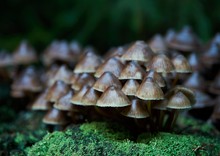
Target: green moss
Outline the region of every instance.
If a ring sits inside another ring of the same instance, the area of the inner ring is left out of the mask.
[[[195,135],[182,134],[182,135],[168,133],[164,133],[152,134],[146,133],[139,135],[139,136],[136,142],[130,140],[131,136],[129,132],[125,128],[113,123],[95,122],[83,124],[79,127],[75,127],[64,132],[56,132],[46,135],[43,140],[40,141],[30,148],[25,149],[30,156],[35,155],[43,156],[44,155],[77,155],[81,156],[100,155],[109,155],[113,156],[124,155],[185,155],[216,155],[220,154],[220,138],[214,138]]]

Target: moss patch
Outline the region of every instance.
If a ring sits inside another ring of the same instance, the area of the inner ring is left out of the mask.
[[[166,133],[162,132],[157,134],[152,134],[146,133],[139,135],[137,141],[131,141],[132,137],[128,131],[125,128],[113,123],[95,122],[91,123],[86,123],[82,125],[71,128],[64,132],[56,132],[46,135],[43,140],[40,141],[30,148],[27,148],[26,151],[29,155],[36,155],[40,156],[47,155],[64,155],[68,156],[71,155],[78,156],[105,155],[117,156],[120,155],[184,155],[182,156],[191,155],[220,155],[220,139],[216,137],[217,138],[212,138],[209,136],[204,136],[184,134],[176,134]]]

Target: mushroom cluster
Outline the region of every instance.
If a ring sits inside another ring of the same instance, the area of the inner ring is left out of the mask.
[[[6,70],[1,67],[12,66],[16,66],[13,70],[8,72],[8,76],[12,78],[13,82],[11,86],[11,96],[18,98],[29,97],[30,104],[28,108],[47,112],[43,119],[44,123],[50,125],[58,125],[54,127],[64,127],[68,124],[94,120],[116,120],[129,126],[144,130],[171,130],[175,123],[179,111],[191,109],[188,114],[207,120],[210,119],[216,126],[219,122],[219,113],[220,73],[219,69],[220,59],[220,35],[218,34],[210,42],[205,45],[201,44],[198,38],[190,28],[191,27],[185,26],[178,33],[170,29],[164,37],[158,34],[148,41],[137,41],[118,47],[112,48],[103,56],[99,56],[92,47],[82,48],[77,42],[55,41],[50,44],[43,53],[42,57],[44,69],[37,69],[28,65],[37,60],[35,52],[26,42],[22,42],[12,56],[5,53],[0,53],[0,59],[5,61],[0,61],[0,77]]]

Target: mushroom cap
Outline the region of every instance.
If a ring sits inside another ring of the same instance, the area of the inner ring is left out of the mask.
[[[219,72],[210,86],[209,91],[214,94],[220,95],[220,72]]]
[[[59,80],[60,80],[66,83],[66,84],[70,84],[70,82],[72,75],[73,75],[71,71],[67,69],[68,68],[64,65],[60,66],[59,68],[51,79],[49,79],[49,86],[51,86],[55,82]]]
[[[144,77],[146,73],[139,64],[133,61],[132,61],[128,63],[127,64],[120,74],[119,78],[120,80],[125,79],[138,79],[142,80]]]
[[[116,87],[112,86],[110,86],[105,90],[104,94],[103,92],[102,94],[98,100],[96,105],[100,107],[124,107],[130,105],[131,105],[131,104],[128,98],[121,90]]]
[[[140,102],[141,101],[137,99],[134,99],[131,101],[131,105],[130,105],[123,109],[124,110],[120,113],[123,115],[131,118],[141,119],[142,118],[146,118],[150,116],[148,110],[147,112],[147,108]]]
[[[92,87],[86,85],[84,86],[77,92],[75,94],[71,99],[70,101],[72,104],[79,105],[83,105],[81,106],[85,105],[82,103],[82,99],[85,94],[87,91],[88,90]]]
[[[167,49],[167,45],[165,41],[161,35],[159,34],[157,34],[154,36],[153,37],[148,43],[148,44],[151,48],[153,51],[157,53],[157,51],[166,51]]]
[[[180,73],[191,73],[192,71],[192,69],[187,59],[182,55],[179,55],[175,56],[172,60],[172,62],[175,68],[175,72]]]
[[[190,101],[191,105],[195,104],[196,102],[195,96],[195,92],[194,92],[190,89],[189,88],[177,85],[178,86],[176,86],[172,89],[167,92],[165,96],[165,97],[169,99],[172,95],[178,92],[182,92]]]
[[[27,68],[19,75],[17,79],[15,79],[11,86],[12,90],[19,90],[24,91],[37,92],[41,91],[43,87],[40,81],[39,75],[38,75],[36,70],[32,67],[29,67]]]
[[[80,74],[80,75],[77,79],[74,84],[71,85],[72,89],[77,90],[81,89],[82,87],[82,86],[86,85],[91,86],[93,86],[94,82],[95,84],[95,79],[91,74],[87,73],[84,73]]]
[[[74,73],[95,73],[95,72],[98,67],[102,62],[101,58],[94,53],[92,52],[87,52],[81,60],[79,60],[79,61],[76,65],[74,71]]]
[[[181,32],[176,33],[176,35],[172,38],[168,44],[170,48],[171,48],[182,51],[186,52],[190,52],[198,49],[200,45],[199,41],[197,37],[193,32],[190,27],[186,26],[182,28],[183,29],[179,31]]]
[[[80,75],[80,74],[73,73],[70,79],[70,84],[73,85],[75,84]]]
[[[29,45],[27,41],[23,40],[14,52],[13,55],[14,63],[17,64],[29,64],[34,62],[37,61],[37,56],[35,50]]]
[[[48,93],[48,89],[45,90],[45,91],[40,94],[32,104],[30,108],[32,109],[30,110],[48,110],[52,108],[52,104],[51,103],[47,101],[46,97]]]
[[[180,91],[177,92],[169,98],[167,104],[167,108],[172,109],[187,109],[192,107],[192,105],[189,99]]]
[[[163,77],[158,73],[153,70],[149,70],[149,71],[146,76],[145,79],[149,77],[150,77],[161,87],[165,87],[166,85],[166,83]]]
[[[121,89],[122,86],[121,83],[115,75],[110,72],[104,72],[96,81],[93,86],[94,89],[100,91],[100,92],[104,92],[109,86],[114,86],[120,89]]]
[[[195,92],[195,97],[196,103],[194,104],[192,108],[197,108],[195,109],[201,108],[205,108],[210,106],[214,106],[215,105],[215,101],[207,94],[204,92],[197,90]]]
[[[152,57],[154,53],[153,52],[149,46],[143,41],[137,41],[133,43],[128,49],[121,57],[121,58],[125,60],[130,61],[134,60],[135,61],[148,62]]]
[[[204,64],[211,65],[215,63],[219,62],[220,58],[220,44],[214,43],[213,43],[205,50],[200,59],[202,60],[200,61]]]
[[[157,83],[154,82],[152,78],[146,78],[140,85],[136,93],[136,96],[141,99],[144,100],[159,100],[164,99],[164,94],[162,90]]]
[[[117,57],[115,56],[121,57],[125,52],[125,48],[121,46],[119,47],[114,47],[110,49],[107,53],[104,58],[108,59],[112,57]]]
[[[168,73],[173,72],[175,71],[174,64],[173,66],[172,62],[166,55],[162,54],[157,54],[159,55],[154,56],[152,60],[151,60],[147,66],[147,69],[146,70],[148,71],[152,69],[153,70],[154,70],[159,73]]]
[[[98,67],[94,76],[97,78],[99,78],[103,73],[108,71],[112,73],[117,77],[119,77],[120,74],[124,67],[124,66],[117,58],[113,57],[111,58],[110,58]]]
[[[14,61],[12,55],[8,53],[5,51],[0,51],[0,68],[8,66],[13,65]]]
[[[128,79],[130,80],[127,80],[122,89],[122,91],[125,95],[130,96],[135,96],[138,89],[140,85],[137,81],[133,79]]]
[[[71,111],[74,110],[74,105],[72,105],[70,101],[73,95],[74,95],[74,91],[73,90],[69,90],[66,94],[61,97],[55,102],[54,107],[59,110],[67,111]]]
[[[100,94],[99,92],[95,90],[91,87],[92,88],[89,88],[83,96],[82,99],[82,105],[88,106],[92,106],[96,105],[98,98],[99,100]]]
[[[59,80],[57,81],[50,87],[49,88],[48,93],[46,97],[47,100],[51,102],[56,102],[60,98],[66,94],[69,90],[69,88],[67,84],[66,84],[62,81]]]
[[[191,53],[188,58],[188,61],[193,70],[193,71],[197,71],[201,69],[201,66],[198,55],[195,53]]]
[[[164,38],[166,43],[169,43],[174,37],[176,32],[172,29],[169,29],[166,33],[165,37]]]
[[[47,124],[56,125],[64,125],[68,123],[67,114],[66,112],[59,110],[55,108],[53,108],[47,112],[43,119],[43,123]]]
[[[192,89],[193,89],[197,90],[195,89],[202,90],[207,90],[207,88],[206,84],[207,84],[204,79],[199,73],[198,71],[194,72],[193,72],[184,83],[184,86],[188,87]]]

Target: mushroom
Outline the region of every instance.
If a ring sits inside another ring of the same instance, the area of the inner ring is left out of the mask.
[[[137,41],[133,43],[128,49],[121,57],[122,59],[127,61],[131,61],[134,60],[132,61],[148,62],[152,57],[154,53],[153,52],[149,46],[143,41]]]
[[[148,43],[152,50],[156,53],[159,51],[166,51],[167,49],[167,45],[165,41],[161,35],[159,34],[154,35],[153,37]]]
[[[137,81],[133,79],[128,79],[130,80],[127,80],[122,89],[122,91],[125,95],[130,96],[135,96],[138,89],[140,85]]]

